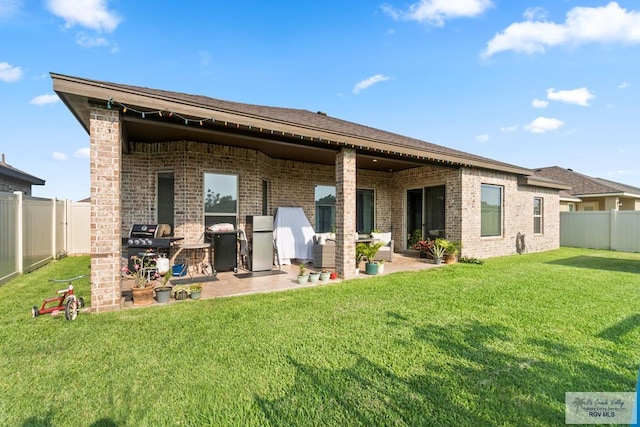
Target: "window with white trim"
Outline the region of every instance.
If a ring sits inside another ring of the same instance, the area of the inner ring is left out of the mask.
[[[534,234],[541,234],[543,231],[543,199],[538,197],[534,197],[533,202],[533,228]]]
[[[481,187],[481,236],[485,237],[502,236],[502,192],[503,190],[501,186],[482,184]]]

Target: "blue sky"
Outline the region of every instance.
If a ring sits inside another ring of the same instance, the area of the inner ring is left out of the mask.
[[[637,1],[541,0],[536,2],[499,0],[343,1],[304,2],[206,1],[157,2],[113,0],[0,0],[0,149],[9,164],[46,180],[46,186],[33,188],[36,196],[80,199],[89,196],[89,137],[53,92],[49,72],[202,95],[239,102],[324,111],[329,115],[529,168],[555,165],[640,187],[640,5]]]

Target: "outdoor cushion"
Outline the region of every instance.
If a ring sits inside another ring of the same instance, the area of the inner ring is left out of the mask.
[[[388,246],[391,241],[391,232],[386,232],[388,233],[371,233],[371,237],[375,240],[383,242],[385,246]]]

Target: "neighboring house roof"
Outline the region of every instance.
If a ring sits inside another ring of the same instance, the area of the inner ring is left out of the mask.
[[[1,162],[0,160],[0,175],[17,180],[25,182],[32,185],[44,185],[46,181],[22,171],[6,163],[3,154]]]
[[[548,167],[535,169],[536,175],[543,176],[569,185],[572,189],[564,194],[567,197],[589,197],[616,196],[635,197],[640,198],[640,188],[600,178],[595,178],[567,169],[556,166]],[[563,196],[563,192],[561,192],[561,199]]]
[[[101,103],[111,108],[116,108],[123,112],[122,121],[129,127],[123,131],[124,138],[137,142],[150,142],[189,138],[206,139],[205,133],[216,134],[219,142],[221,132],[237,145],[252,148],[250,140],[263,139],[271,138],[275,147],[279,141],[285,140],[289,144],[277,154],[293,156],[293,147],[299,146],[329,148],[337,151],[342,146],[355,148],[360,155],[386,159],[397,167],[390,166],[386,169],[386,163],[378,162],[377,167],[381,170],[396,170],[403,165],[408,168],[410,162],[423,164],[428,163],[456,167],[463,166],[487,169],[527,176],[534,175],[532,170],[397,134],[331,117],[324,113],[298,109],[264,106],[227,101],[208,97],[81,78],[51,73],[54,89],[63,101],[89,133],[89,106]],[[313,160],[331,163],[331,157],[322,158],[322,153],[315,151]],[[257,147],[262,150],[276,150],[263,143]],[[150,128],[150,123],[162,128],[162,132]],[[544,186],[555,188],[551,182],[546,182]],[[246,139],[241,143],[237,141],[240,136]]]

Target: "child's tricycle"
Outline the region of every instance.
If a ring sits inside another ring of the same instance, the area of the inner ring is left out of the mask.
[[[74,289],[72,282],[86,276],[82,275],[68,279],[49,279],[53,282],[64,282],[68,283],[68,287],[56,292],[59,296],[45,299],[41,307],[33,306],[31,310],[33,317],[49,313],[53,316],[60,314],[64,309],[65,318],[68,320],[75,320],[78,313],[78,309],[84,307],[84,298],[78,297],[74,294]]]

